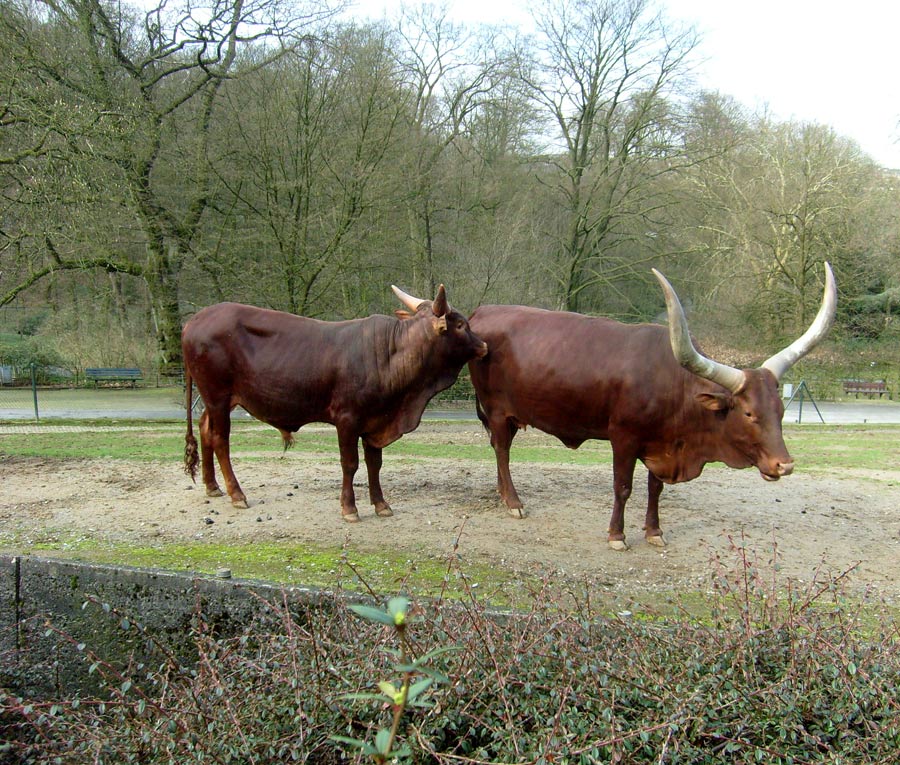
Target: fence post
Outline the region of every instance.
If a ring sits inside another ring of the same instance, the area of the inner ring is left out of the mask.
[[[39,422],[39,414],[37,390],[36,379],[36,366],[33,361],[30,366],[31,368],[31,377],[33,397],[34,406],[35,420]]]

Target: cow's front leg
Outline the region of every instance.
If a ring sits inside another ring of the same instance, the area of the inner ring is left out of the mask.
[[[666,545],[659,523],[659,499],[663,489],[663,482],[651,472],[648,471],[648,501],[644,527],[646,541],[652,545],[663,547]]]
[[[618,551],[628,550],[624,532],[624,512],[626,503],[632,492],[633,475],[636,462],[636,458],[630,450],[623,455],[613,447],[614,480],[614,503],[608,531],[608,543],[611,548]]]
[[[351,523],[359,522],[359,518],[353,486],[353,480],[359,465],[358,442],[357,432],[338,429],[338,437],[343,478],[341,494],[341,510],[344,520]]]
[[[364,441],[364,454],[367,470],[370,501],[374,506],[376,514],[380,517],[389,517],[393,515],[392,509],[384,498],[380,480],[380,470],[382,466],[382,449],[371,445]]]

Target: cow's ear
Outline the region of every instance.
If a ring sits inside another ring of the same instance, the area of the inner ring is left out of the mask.
[[[443,284],[441,284],[438,289],[437,293],[432,306],[434,315],[441,318],[449,312],[449,304],[446,295],[445,289]]]
[[[733,407],[733,396],[729,393],[698,393],[695,398],[701,405],[710,410],[715,411],[724,411]]]
[[[410,312],[400,309],[395,309],[394,313],[399,319],[403,320],[407,320],[413,317]]]

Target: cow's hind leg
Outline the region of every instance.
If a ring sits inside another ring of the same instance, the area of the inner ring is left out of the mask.
[[[201,419],[201,433],[207,432],[203,439],[209,438],[221,470],[226,490],[231,499],[232,505],[237,508],[245,508],[249,507],[246,497],[241,488],[234,473],[230,458],[230,409],[226,407],[212,407],[208,405]],[[218,490],[212,468],[212,456],[209,457],[209,474],[211,483],[206,480],[207,476],[206,451],[204,449],[204,458],[203,471],[208,495],[213,496],[210,492]]]
[[[523,504],[518,495],[512,480],[509,465],[509,456],[512,439],[519,428],[506,417],[498,420],[494,418],[490,419],[489,427],[491,438],[491,444],[495,452],[497,466],[498,490],[502,500],[507,506],[510,515],[517,518],[524,518],[526,515]]]
[[[338,427],[338,438],[342,471],[341,510],[344,520],[351,523],[358,522],[359,518],[353,486],[353,479],[359,465],[358,440],[358,434],[354,431],[343,430]]]
[[[380,470],[382,466],[382,449],[370,445],[364,441],[364,455],[367,469],[370,501],[374,506],[376,514],[381,517],[389,517],[393,515],[392,509],[384,498],[380,480]]]
[[[666,545],[659,523],[659,499],[663,489],[663,482],[651,472],[648,472],[648,501],[644,527],[646,541],[652,545],[663,547]]]
[[[207,496],[212,497],[221,497],[223,493],[218,485],[215,475],[213,437],[210,428],[208,411],[204,409],[199,421],[201,456],[201,473]]]

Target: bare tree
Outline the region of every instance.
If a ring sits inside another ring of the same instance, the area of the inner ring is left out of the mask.
[[[541,6],[536,18],[537,30],[535,60],[522,74],[554,132],[546,154],[555,171],[541,176],[559,212],[557,228],[550,232],[556,256],[550,264],[559,288],[559,308],[578,310],[587,289],[603,285],[611,289],[617,280],[632,274],[640,259],[655,257],[651,247],[636,242],[639,233],[651,233],[659,223],[659,212],[669,201],[656,195],[660,187],[653,182],[679,165],[678,131],[672,123],[677,113],[672,99],[690,72],[691,56],[698,42],[694,30],[678,30],[655,13],[647,0],[555,0]]]
[[[30,136],[19,140],[19,152],[30,151],[27,170],[8,182],[7,197],[25,208],[34,201],[28,178],[40,177],[49,186],[66,173],[67,188],[58,191],[62,203],[103,210],[95,189],[87,196],[79,186],[105,186],[110,197],[106,204],[136,236],[100,238],[86,216],[75,229],[60,216],[41,229],[40,237],[16,236],[17,244],[29,248],[28,269],[0,295],[0,306],[41,280],[59,271],[97,268],[138,277],[147,287],[161,363],[180,364],[179,276],[185,261],[198,255],[195,240],[208,207],[212,179],[208,158],[212,118],[223,82],[241,73],[236,68],[241,49],[250,47],[262,52],[252,64],[257,70],[280,58],[299,41],[305,29],[331,12],[327,5],[297,6],[277,0],[161,1],[145,13],[107,0],[66,0],[31,3],[26,0],[7,0],[0,18],[0,44],[18,78],[1,85],[15,96],[1,126]]]
[[[394,145],[403,109],[390,38],[381,26],[340,28],[293,51],[276,65],[228,88],[221,116],[224,127],[218,139],[220,150],[214,164],[222,186],[216,205],[228,210],[229,219],[222,223],[228,233],[214,261],[227,269],[232,265],[258,287],[249,290],[257,302],[304,315],[333,314],[343,290],[353,283],[365,282],[370,263],[365,256],[366,243],[361,223],[379,203],[386,162],[397,159]],[[241,258],[240,251],[255,253],[249,264]]]
[[[405,204],[409,231],[409,244],[416,272],[412,277],[414,288],[425,294],[434,294],[439,280],[435,272],[436,254],[442,212],[446,212],[442,181],[449,161],[448,151],[465,132],[467,122],[490,97],[500,78],[503,62],[497,58],[492,37],[478,35],[449,20],[444,9],[430,4],[414,10],[407,10],[402,17],[398,30],[401,46],[397,53],[404,91],[408,99],[408,143],[403,170],[406,178]]]
[[[830,261],[839,273],[842,289],[855,291],[869,254],[859,253],[853,237],[874,187],[875,167],[854,144],[823,125],[773,121],[764,116],[746,130],[745,137],[711,177],[709,164],[697,170],[704,181],[697,186],[698,199],[706,199],[712,214],[707,231],[718,231],[719,274],[738,286],[729,297],[738,305],[744,305],[755,326],[774,336],[791,336],[808,323],[817,306],[822,280],[822,261]]]

